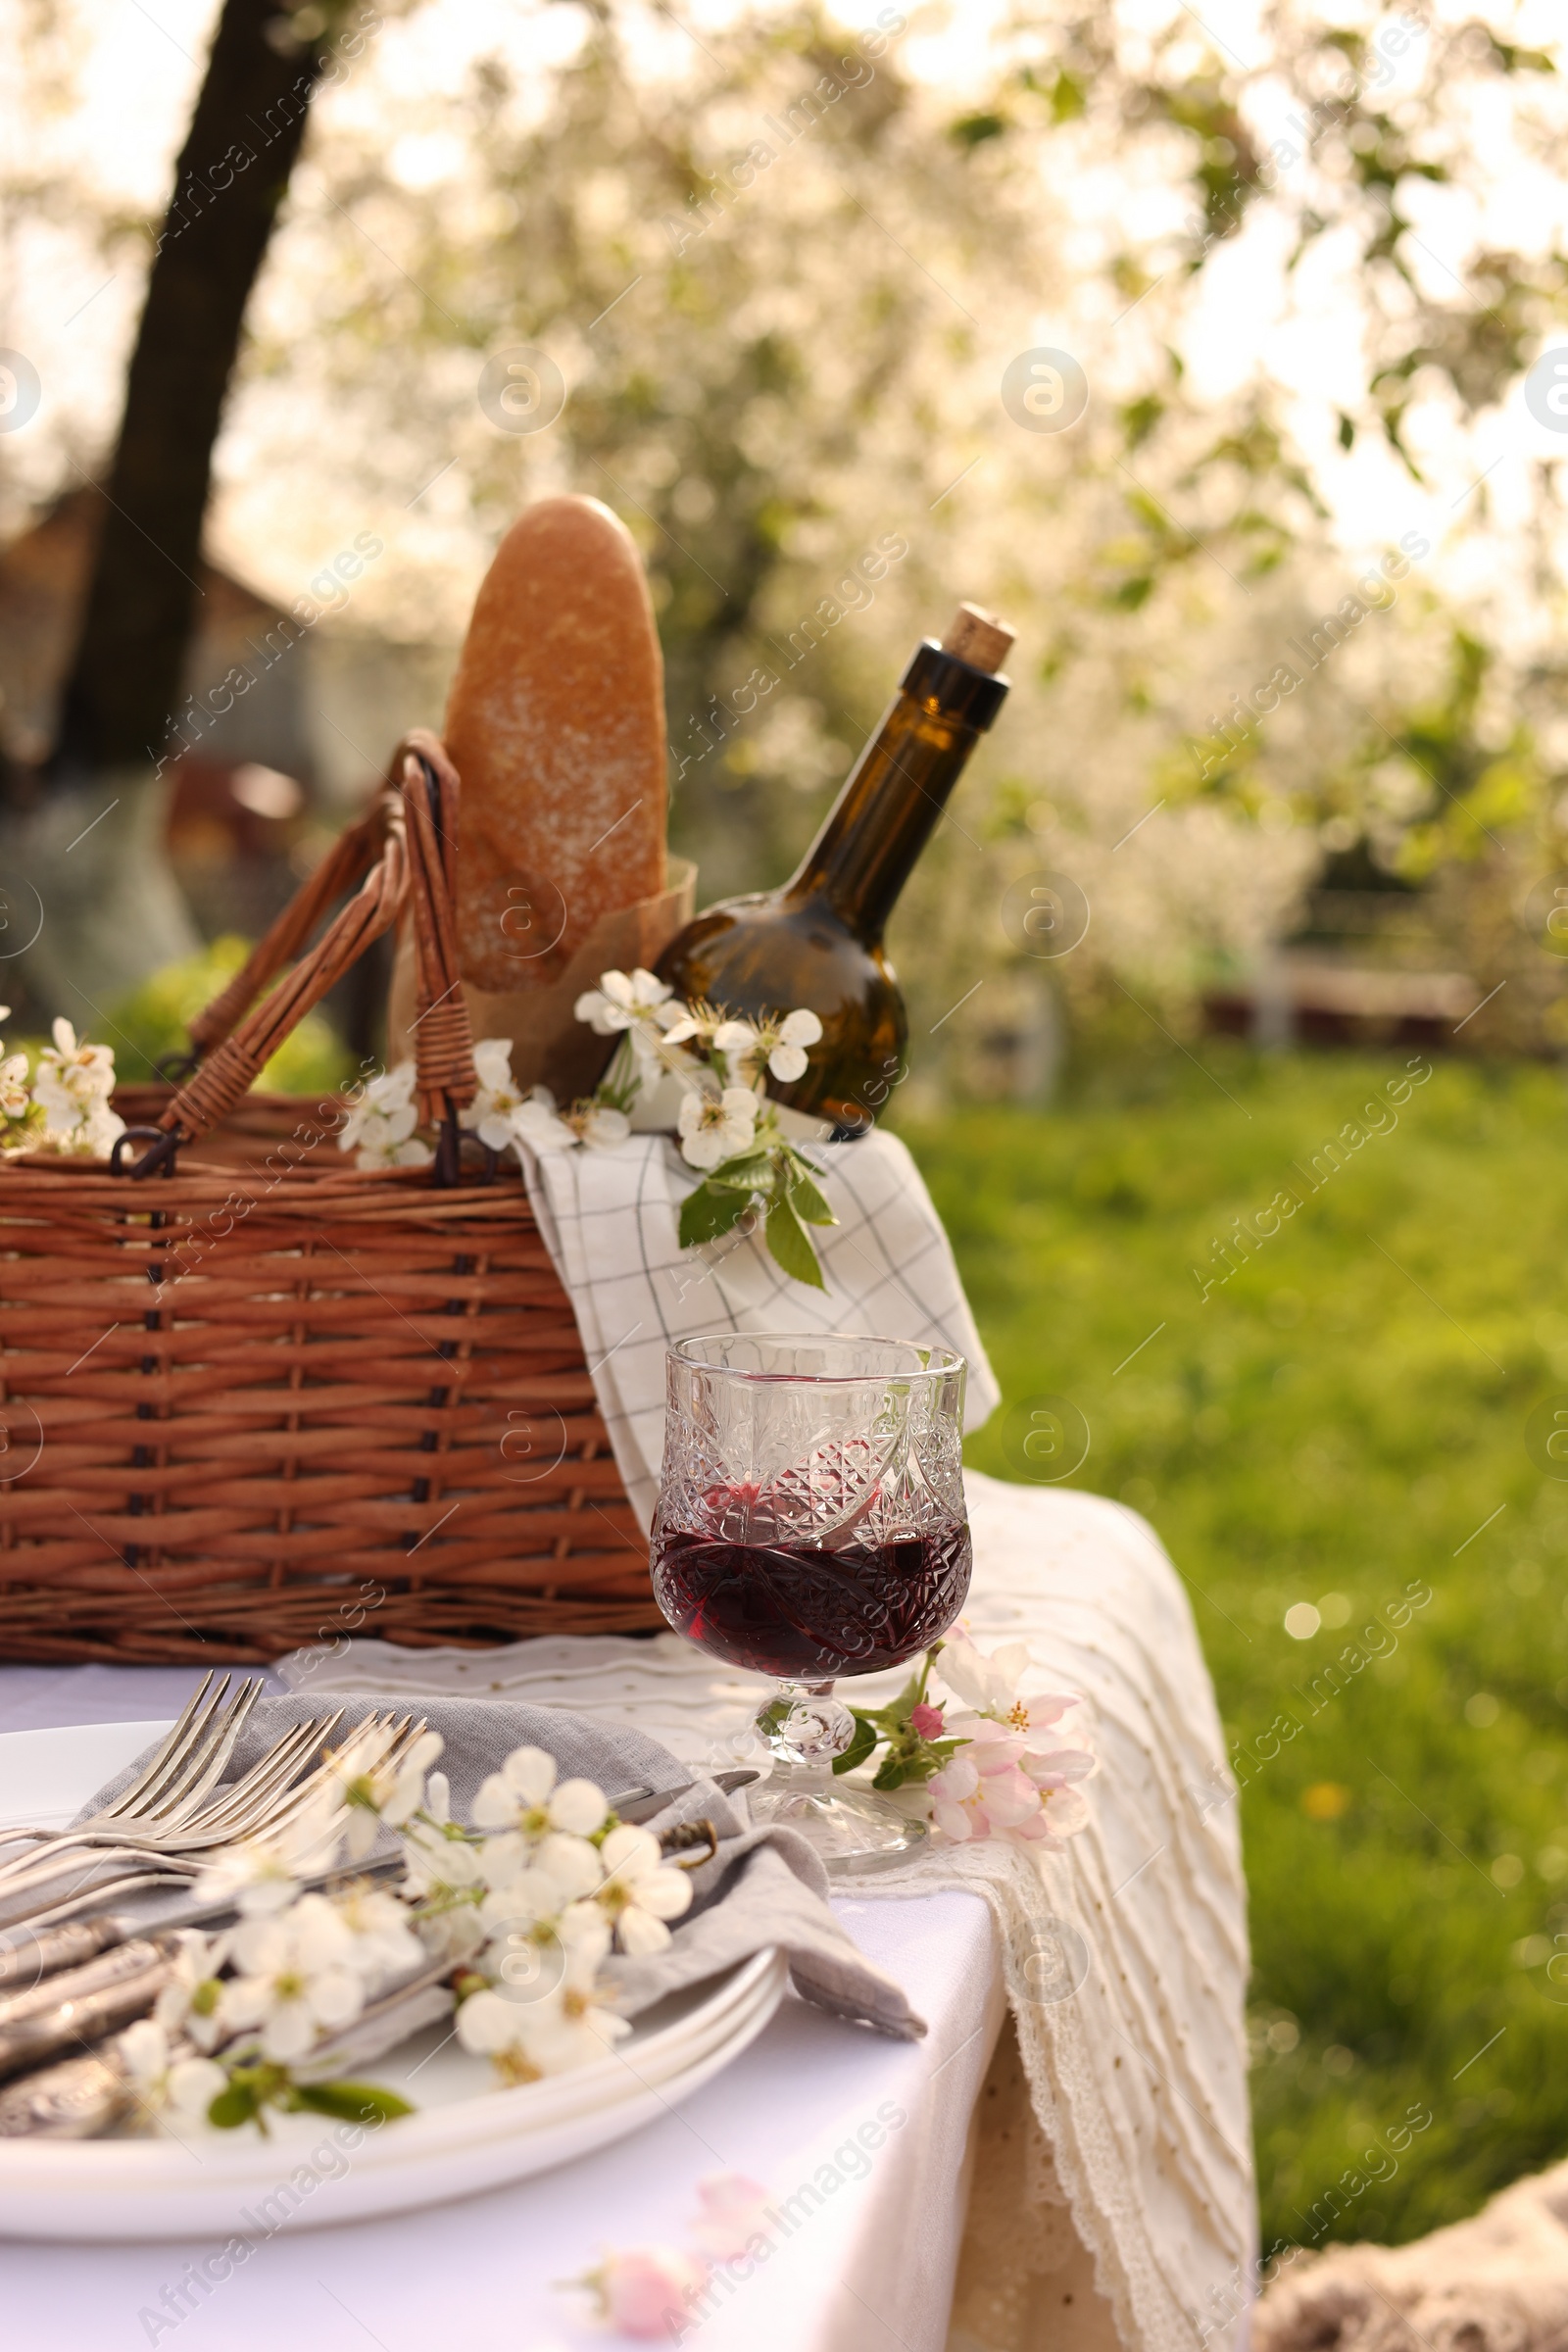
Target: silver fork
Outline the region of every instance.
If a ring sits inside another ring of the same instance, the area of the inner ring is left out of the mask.
[[[174,1862],[261,1833],[297,1813],[307,1792],[314,1792],[333,1767],[327,1758],[302,1783],[294,1777],[309,1755],[335,1730],[342,1717],[339,1711],[291,1728],[233,1786],[202,1801],[189,1801],[159,1820],[104,1820],[53,1834],[47,1848],[35,1848],[0,1873],[0,1899],[57,1870],[61,1854],[98,1850],[100,1859],[129,1855],[167,1858]],[[381,1729],[381,1718],[368,1718],[371,1730]]]
[[[100,1898],[112,1886],[116,1893],[198,1875],[216,1851],[246,1840],[280,1834],[307,1813],[337,1767],[331,1756],[293,1787],[284,1786],[304,1756],[335,1729],[342,1711],[329,1718],[295,1728],[233,1788],[177,1832],[139,1836],[123,1830],[67,1834],[66,1847],[27,1857],[31,1867],[0,1884],[5,1926],[50,1924]],[[394,1767],[426,1727],[411,1718],[371,1715],[353,1728],[356,1740],[370,1734],[376,1750],[366,1763]],[[69,1895],[14,1905],[12,1899],[45,1890],[74,1869],[78,1874]],[[322,1840],[341,1832],[350,1808],[340,1804],[322,1821]]]
[[[100,1819],[53,1834],[48,1852],[101,1845],[172,1852],[228,1842],[235,1834],[229,1824],[258,1816],[285,1790],[305,1759],[335,1730],[342,1716],[341,1711],[291,1728],[230,1788],[211,1796],[192,1795],[149,1818]],[[0,1869],[0,1898],[11,1885],[24,1882],[34,1874],[44,1849],[36,1848]]]
[[[109,1825],[150,1821],[198,1803],[221,1777],[240,1733],[264,1687],[260,1679],[243,1684],[225,1709],[222,1704],[232,1677],[226,1675],[209,1699],[214,1674],[208,1671],[184,1709],[140,1772],[113,1801],[71,1832],[20,1825],[0,1830],[0,1845],[32,1841],[47,1844]],[[19,1864],[0,1864],[0,1881]],[[32,1856],[22,1856],[23,1867]]]

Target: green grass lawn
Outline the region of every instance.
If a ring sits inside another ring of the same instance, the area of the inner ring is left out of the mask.
[[[947,1222],[1007,1402],[1064,1396],[1087,1419],[1092,1449],[1069,1483],[1119,1496],[1150,1516],[1187,1580],[1233,1751],[1240,1751],[1253,1951],[1254,2097],[1264,2241],[1414,2237],[1568,2150],[1568,1485],[1548,1475],[1538,1407],[1568,1393],[1568,1094],[1551,1071],[1443,1062],[1393,1110],[1406,1055],[1255,1057],[1213,1039],[1139,1080],[1109,1081],[1046,1113],[994,1107],[905,1128]],[[974,1467],[1016,1478],[1002,1413],[969,1446]],[[1203,1298],[1199,1279],[1226,1272],[1214,1249],[1239,1217],[1260,1234]],[[1353,1121],[1367,1138],[1336,1167],[1312,1154]],[[1283,1712],[1301,1727],[1285,1740],[1268,1731]],[[1432,2120],[1403,2145],[1409,2110]]]

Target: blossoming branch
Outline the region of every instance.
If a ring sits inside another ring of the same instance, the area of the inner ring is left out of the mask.
[[[1020,1846],[1036,1858],[1054,1851],[1086,1826],[1090,1812],[1078,1786],[1099,1770],[1083,1701],[1076,1693],[1023,1690],[1032,1669],[1026,1644],[1004,1644],[986,1657],[961,1628],[932,1648],[898,1697],[882,1710],[854,1709],[858,1736],[833,1766],[836,1773],[849,1772],[883,1750],[873,1786],[884,1790],[922,1786],[928,1793],[933,1827],[956,1843],[996,1838]],[[958,1702],[956,1707],[930,1699],[929,1683],[933,1670]]]
[[[110,1047],[78,1043],[73,1024],[62,1017],[53,1022],[53,1045],[40,1051],[29,1086],[27,1055],[22,1052],[6,1055],[0,1045],[0,1153],[9,1157],[39,1151],[105,1158],[125,1127],[123,1120],[108,1104],[116,1083],[114,1053]],[[10,1006],[0,1006],[0,1021],[10,1017]]]
[[[611,970],[577,1000],[575,1014],[598,1035],[619,1041],[594,1095],[564,1108],[544,1085],[523,1094],[512,1076],[510,1040],[480,1039],[472,1051],[480,1091],[460,1121],[491,1152],[615,1149],[635,1130],[674,1134],[684,1161],[704,1177],[682,1205],[678,1238],[688,1248],[716,1239],[758,1210],[770,1254],[793,1278],[821,1289],[824,1280],[808,1229],[838,1222],[816,1180],[823,1174],[787,1135],[765,1088],[769,1077],[784,1085],[801,1078],[823,1032],[817,1015],[805,1007],[751,1023],[705,1004],[683,1003],[654,974],[640,967],[629,974]],[[415,1065],[411,1059],[368,1083],[338,1139],[365,1169],[424,1167],[433,1157],[432,1144],[417,1132]]]
[[[399,1998],[434,1986],[456,2009],[460,2043],[489,2061],[498,2084],[522,2084],[592,2063],[632,2030],[614,2008],[601,1970],[612,1950],[640,1958],[662,1950],[691,1900],[690,1877],[665,1861],[657,1836],[618,1820],[601,1788],[584,1778],[559,1779],[555,1758],[533,1746],[518,1747],[478,1788],[468,1828],[452,1821],[438,1735],[425,1731],[402,1753],[384,1724],[352,1732],[315,1800],[280,1832],[219,1851],[196,1882],[196,1899],[232,1906],[237,1923],[218,1934],[180,1930],[172,1975],[150,2016],[125,2030],[113,2046],[137,2128],[182,2132],[199,2123],[222,2130],[265,2121],[269,2110],[310,2110],[384,2121],[412,2111],[397,2094],[333,2073],[338,2041],[383,2017],[379,2047],[389,2048],[425,2018],[399,2024]],[[395,1883],[354,1875],[384,1829],[398,1840]]]

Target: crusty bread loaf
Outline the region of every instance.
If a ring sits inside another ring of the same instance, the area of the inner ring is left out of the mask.
[[[595,925],[608,913],[658,896],[665,888],[666,761],[662,655],[640,557],[626,526],[600,501],[560,495],[530,506],[505,535],[478,594],[448,704],[444,741],[462,779],[462,825],[458,857],[458,944],[464,978],[486,991],[514,993],[556,981]]]

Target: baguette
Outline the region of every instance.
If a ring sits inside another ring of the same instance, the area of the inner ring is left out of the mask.
[[[666,887],[667,784],[662,655],[640,556],[627,529],[606,506],[585,496],[558,496],[531,505],[507,532],[480,588],[448,703],[444,740],[463,783],[463,813],[457,864],[459,960],[464,981],[488,992],[513,994],[556,982],[604,916],[660,896]]]

